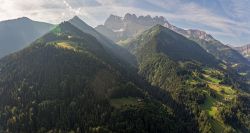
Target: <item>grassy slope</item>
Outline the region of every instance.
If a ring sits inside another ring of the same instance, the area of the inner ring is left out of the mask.
[[[206,99],[204,104],[201,105],[201,109],[207,112],[208,116],[209,116],[213,119],[210,119],[210,122],[214,131],[217,132],[223,132],[228,125],[224,124],[222,120],[220,119],[219,114],[219,108],[227,106],[227,102],[231,102],[236,97],[237,91],[233,89],[229,86],[224,85],[220,84],[221,80],[215,77],[214,75],[218,75],[223,76],[222,72],[221,72],[218,70],[205,68],[203,71],[202,76],[203,74],[203,78],[196,78],[189,80],[188,83],[194,85],[192,84],[196,84],[200,82],[204,82],[207,83],[208,87],[203,89],[206,95]],[[211,91],[215,92],[215,96],[212,96],[209,94],[210,92]],[[195,76],[194,77],[198,74],[193,74]]]

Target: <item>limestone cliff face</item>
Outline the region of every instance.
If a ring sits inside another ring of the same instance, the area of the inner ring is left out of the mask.
[[[250,44],[246,44],[248,45],[245,45],[241,47],[236,47],[236,51],[237,50],[244,56],[249,60],[250,60]]]
[[[166,25],[168,24],[170,25],[167,20],[163,17],[161,16],[151,17],[150,15],[144,16],[136,16],[135,14],[131,14],[127,13],[124,17],[114,16],[116,15],[110,15],[106,21],[105,21],[104,25],[100,25],[96,27],[96,30],[105,35],[107,35],[107,37],[116,42],[128,39],[129,38],[134,37],[139,34],[148,29],[158,24],[162,25]]]

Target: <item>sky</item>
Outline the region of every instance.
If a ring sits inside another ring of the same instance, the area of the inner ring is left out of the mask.
[[[112,14],[120,16],[124,16],[126,13],[130,13],[138,15],[164,16],[170,23],[178,27],[186,29],[197,29],[205,31],[213,36],[225,44],[238,46],[250,43],[250,14],[249,16],[250,8],[250,0],[0,0],[0,21],[22,17],[24,16],[34,20],[47,22],[56,24],[69,19],[76,15],[90,25],[94,27],[98,25],[103,24],[109,15]]]

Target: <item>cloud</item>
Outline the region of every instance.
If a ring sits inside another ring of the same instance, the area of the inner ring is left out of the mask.
[[[219,1],[221,5],[221,9],[224,11],[227,16],[235,20],[239,20],[248,21],[249,23],[250,19],[249,13],[250,11],[250,7],[249,9],[250,1],[248,0],[242,0],[238,1],[234,0],[217,0]]]
[[[73,7],[75,8],[84,7],[88,7],[86,6],[90,7],[94,7],[101,6],[101,3],[97,2],[99,1],[91,0],[68,0],[69,4]]]
[[[250,42],[250,29],[250,16],[248,15],[250,11],[248,8],[250,5],[250,0],[244,0],[239,1],[231,0],[215,0],[211,1],[203,0],[153,0],[0,0],[1,5],[0,8],[0,20],[9,19],[25,16],[29,17],[35,20],[46,21],[52,23],[58,23],[69,19],[75,15],[80,16],[85,21],[92,26],[95,26],[99,24],[103,24],[106,18],[111,14],[122,16],[127,12],[142,15],[163,16],[175,25],[185,28],[197,28],[208,32],[218,38],[227,43],[245,43]]]
[[[69,11],[76,15],[79,15],[80,13],[81,8],[77,8],[77,9],[72,7],[71,4],[70,4],[65,0],[63,0],[63,4],[69,9]]]
[[[46,21],[52,23],[59,23],[68,19],[76,15],[80,15],[82,16],[87,15],[87,13],[84,8],[88,9],[86,8],[92,9],[95,7],[101,6],[102,5],[98,2],[94,0],[33,0],[0,0],[1,5],[0,8],[1,13],[0,14],[0,20],[12,19],[15,18],[25,16],[29,17],[36,20],[42,21]]]

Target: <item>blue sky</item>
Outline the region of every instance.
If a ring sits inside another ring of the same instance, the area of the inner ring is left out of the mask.
[[[69,19],[75,15],[77,15],[92,26],[103,24],[106,18],[111,14],[122,16],[127,13],[132,13],[139,15],[163,16],[172,24],[185,29],[198,29],[203,30],[212,35],[217,39],[226,44],[235,45],[241,45],[250,43],[250,14],[249,16],[250,8],[250,0],[0,0],[0,20],[12,19],[19,17],[26,16],[32,19],[42,21],[53,23],[58,23]]]

